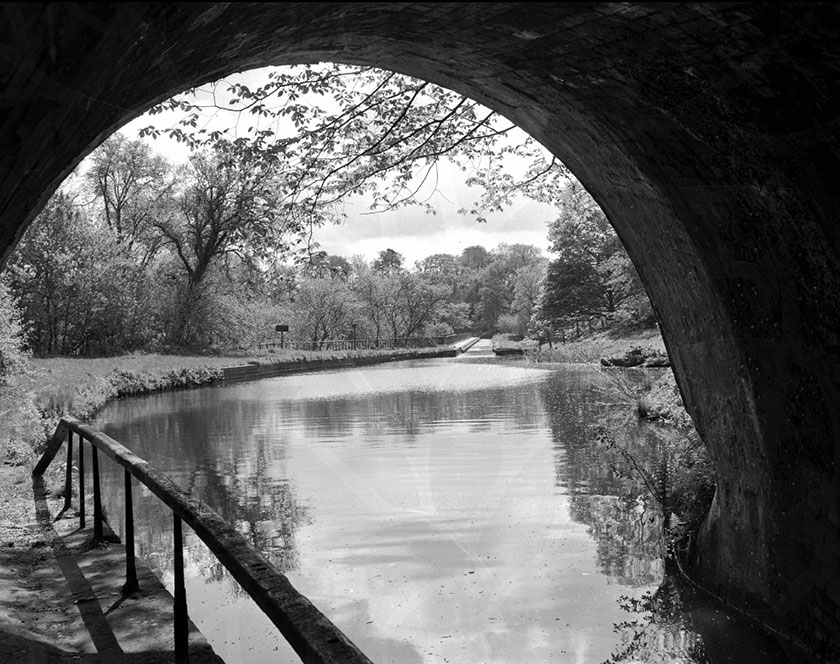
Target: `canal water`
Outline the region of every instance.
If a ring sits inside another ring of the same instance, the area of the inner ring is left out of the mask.
[[[653,620],[644,608],[663,580],[660,516],[637,478],[618,470],[615,457],[596,434],[598,425],[618,431],[622,446],[642,458],[656,445],[656,430],[636,421],[629,385],[637,374],[605,371],[586,366],[532,365],[521,359],[498,359],[482,347],[458,358],[391,363],[364,368],[293,375],[243,383],[120,400],[103,409],[95,424],[226,517],[375,662],[540,663],[544,662],[699,661],[698,636],[682,625]],[[186,529],[187,598],[191,617],[228,664],[299,661],[280,635],[198,539]],[[172,588],[172,517],[147,490],[135,489],[138,552]],[[110,523],[120,530],[122,475],[115,472],[104,493]],[[656,659],[637,658],[647,652],[658,652]]]

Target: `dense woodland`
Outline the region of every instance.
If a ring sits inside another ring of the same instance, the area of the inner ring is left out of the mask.
[[[604,325],[653,324],[653,315],[638,276],[600,208],[571,175],[530,139],[513,144],[508,124],[477,104],[431,84],[377,70],[322,66],[271,71],[261,88],[228,82],[226,104],[215,86],[211,103],[198,103],[199,96],[174,98],[151,110],[151,114],[182,113],[174,126],[144,128],[145,141],[116,133],[92,153],[55,194],[24,237],[2,276],[4,307],[19,317],[11,328],[37,355],[95,355],[182,349],[205,351],[248,347],[272,337],[275,323],[289,324],[291,339],[318,345],[326,339],[357,338],[428,337],[463,331],[545,337],[584,321]],[[482,192],[474,208],[461,211],[482,224],[486,211],[504,211],[519,195],[554,205],[558,216],[546,224],[551,256],[530,245],[472,246],[455,255],[440,252],[409,266],[398,253],[384,246],[375,260],[328,255],[311,242],[312,228],[340,219],[336,204],[351,195],[367,194],[384,216],[394,208],[415,204],[419,186],[443,157],[461,166],[467,182]],[[209,130],[198,120],[208,107],[254,118],[254,127],[233,137],[227,130]],[[150,147],[149,138],[165,133],[187,144],[192,151],[187,163],[170,164]],[[502,166],[508,157],[531,164],[514,177]],[[319,107],[312,97],[329,99]]]

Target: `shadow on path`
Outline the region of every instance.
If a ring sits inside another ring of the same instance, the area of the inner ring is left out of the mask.
[[[79,648],[83,652],[71,653],[60,649],[47,642],[39,643],[35,637],[29,645],[20,643],[22,650],[31,652],[33,656],[22,662],[119,662],[153,664],[173,661],[173,598],[141,560],[137,560],[139,591],[125,596],[121,591],[125,566],[125,550],[105,525],[107,543],[93,544],[91,528],[79,529],[70,514],[60,515],[54,520],[50,512],[43,480],[36,477],[33,484],[37,524],[46,549],[52,553],[64,579],[57,575],[43,580],[47,585],[65,585],[69,591],[96,653],[84,653],[90,646]],[[196,627],[190,622],[190,664],[223,664]],[[0,621],[0,638],[24,641],[28,638],[11,627],[8,631]]]

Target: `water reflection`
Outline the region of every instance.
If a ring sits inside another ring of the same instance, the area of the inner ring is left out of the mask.
[[[284,572],[297,567],[297,553],[293,535],[299,524],[308,521],[307,509],[296,500],[286,472],[284,449],[263,427],[256,424],[258,410],[255,404],[242,403],[224,410],[196,408],[192,398],[185,400],[187,407],[180,413],[158,405],[167,403],[161,394],[144,402],[140,400],[119,402],[125,422],[142,422],[141,426],[127,428],[115,424],[102,428],[131,446],[140,456],[167,473],[183,489],[223,514]],[[141,515],[147,511],[153,522],[161,518],[154,515],[157,500],[146,491],[141,491],[138,510]],[[153,538],[168,537],[169,523],[149,533]],[[208,573],[212,578],[224,576],[220,566],[214,562],[209,564]],[[112,482],[109,486],[118,500],[121,487]]]
[[[445,360],[296,376],[120,401],[103,410],[98,425],[229,519],[376,662],[602,662],[621,653],[635,638],[635,632],[612,627],[629,622],[619,603],[640,602],[664,578],[658,539],[661,522],[634,478],[617,473],[614,460],[592,434],[593,422],[619,423],[627,444],[642,458],[656,453],[649,430],[629,420],[625,378],[582,368],[546,370],[508,362],[471,362]],[[188,537],[189,611],[227,662],[297,661],[287,646],[200,543]],[[171,516],[157,507],[155,498],[138,491],[137,514],[141,555],[154,561],[165,580],[171,573]],[[112,505],[119,505],[121,476],[110,486]],[[690,638],[684,629],[671,640]]]
[[[557,482],[570,493],[570,513],[574,520],[588,525],[597,543],[597,553],[602,572],[618,583],[634,586],[650,585],[663,579],[661,542],[662,516],[637,475],[617,472],[617,456],[594,435],[595,425],[608,426],[610,430],[620,432],[623,444],[643,466],[657,455],[657,446],[653,445],[651,427],[640,423],[632,417],[633,407],[627,396],[632,393],[623,382],[621,373],[612,372],[600,380],[594,379],[590,368],[552,374],[542,385],[541,396],[549,417],[552,436],[559,452],[555,462]]]

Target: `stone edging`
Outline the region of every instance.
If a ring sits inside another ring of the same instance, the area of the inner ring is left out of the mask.
[[[451,348],[428,351],[417,353],[404,353],[396,352],[386,355],[329,359],[302,360],[290,362],[279,362],[265,365],[249,364],[222,368],[222,382],[230,382],[276,376],[295,373],[328,369],[349,368],[402,360],[453,357],[457,356],[458,350]]]

